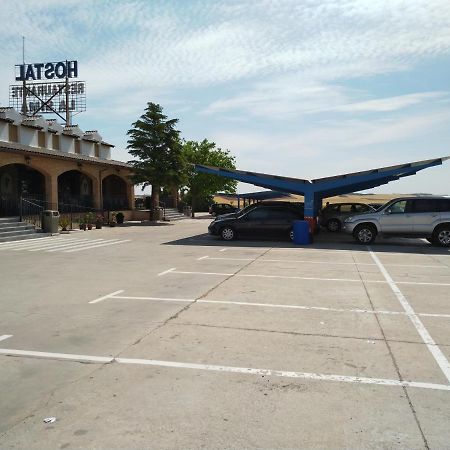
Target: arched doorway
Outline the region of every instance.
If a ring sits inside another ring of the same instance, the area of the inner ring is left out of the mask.
[[[5,166],[0,167],[0,217],[15,216],[19,216],[20,206],[20,197],[31,200],[39,204],[44,204],[45,200],[45,177],[38,171],[24,164],[10,164]]]
[[[103,209],[110,210],[129,209],[127,190],[127,185],[125,181],[120,177],[116,175],[109,175],[102,180],[102,187]]]
[[[71,210],[74,206],[79,207],[93,207],[93,196],[92,181],[90,178],[79,171],[75,170],[71,170],[63,173],[58,178],[58,209],[63,212]]]

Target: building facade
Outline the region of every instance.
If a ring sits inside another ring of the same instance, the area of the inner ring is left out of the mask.
[[[42,205],[47,209],[55,209],[66,211],[74,207],[81,208],[93,208],[106,211],[128,211],[134,208],[134,186],[130,180],[131,168],[125,162],[111,160],[111,152],[114,146],[103,141],[101,135],[96,131],[82,131],[77,125],[63,126],[53,120],[46,120],[39,116],[29,117],[23,115],[11,108],[0,108],[0,217],[18,215],[20,199],[24,198]]]

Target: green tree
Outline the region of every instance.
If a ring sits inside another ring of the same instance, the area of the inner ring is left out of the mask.
[[[130,154],[139,159],[128,162],[133,166],[132,180],[135,184],[143,184],[143,189],[147,186],[152,186],[152,208],[158,207],[160,190],[162,186],[169,187],[178,186],[183,182],[184,166],[182,154],[182,146],[179,135],[180,133],[175,127],[179,119],[168,119],[162,112],[162,107],[158,104],[149,102],[143,115],[135,122],[127,133],[129,137],[127,148]]]
[[[200,200],[211,196],[218,192],[235,193],[237,186],[237,181],[214,175],[199,173],[194,170],[193,164],[198,164],[207,165],[230,169],[235,169],[235,157],[231,155],[229,151],[217,148],[215,143],[204,139],[202,142],[190,141],[185,142],[183,146],[183,154],[184,160],[188,163],[186,171],[186,187],[188,188],[192,203],[192,218],[195,214],[196,206]]]

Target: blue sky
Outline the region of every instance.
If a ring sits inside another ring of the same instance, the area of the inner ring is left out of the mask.
[[[179,118],[179,127],[185,139],[209,139],[236,155],[237,168],[308,179],[423,159],[450,155],[450,2],[446,0],[248,0],[164,0],[64,0],[1,0],[0,55],[0,105],[8,105],[8,85],[14,83],[14,66],[22,60],[22,35],[26,36],[26,61],[30,63],[77,59],[79,66],[79,79],[87,82],[87,111],[73,118],[83,130],[98,129],[104,139],[116,145],[114,159],[130,160],[126,150],[126,132],[143,111],[147,101],[160,103],[169,118]],[[402,193],[425,192],[450,194],[450,161],[445,164],[372,191]],[[240,192],[260,189],[240,184]]]

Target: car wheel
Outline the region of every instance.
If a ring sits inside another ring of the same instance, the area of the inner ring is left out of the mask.
[[[375,240],[377,233],[376,227],[370,224],[364,224],[357,227],[354,232],[353,235],[356,241],[361,244],[367,245],[372,244]]]
[[[437,226],[433,233],[433,244],[443,247],[450,247],[450,224],[444,224],[444,225]]]
[[[327,223],[327,227],[328,231],[333,232],[339,232],[341,228],[341,224],[339,220],[335,219],[330,219]]]
[[[220,230],[220,235],[223,240],[225,240],[230,241],[235,239],[236,238],[236,234],[233,228],[229,227],[225,227]]]

